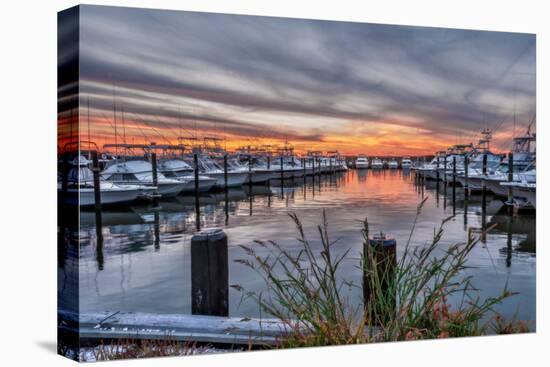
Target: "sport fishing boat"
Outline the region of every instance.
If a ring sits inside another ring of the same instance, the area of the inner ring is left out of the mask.
[[[199,172],[205,175],[216,179],[215,187],[221,188],[225,187],[225,178],[224,169],[221,164],[207,156],[203,155],[198,158]],[[229,162],[228,161],[227,180],[227,187],[237,187],[242,185],[248,180],[249,174],[247,170],[239,168],[237,169],[229,166]]]
[[[245,183],[259,184],[267,182],[270,178],[272,173],[271,166],[269,169],[266,161],[260,157],[253,156],[249,154],[246,155],[238,154],[237,155],[228,159],[228,168],[235,171],[246,172],[248,173],[248,178]]]
[[[410,158],[408,157],[403,157],[401,162],[401,166],[403,170],[411,169],[412,165],[412,162]]]
[[[383,161],[378,158],[374,158],[371,162],[371,168],[374,169],[382,169],[383,167]]]
[[[181,180],[187,183],[185,187],[182,189],[182,193],[190,193],[195,191],[195,180],[194,169],[186,162],[180,159],[168,159],[166,160],[161,160],[158,165],[160,171],[165,176],[172,179]],[[198,188],[200,192],[207,192],[215,186],[217,179],[204,175],[199,175],[199,183]]]
[[[536,182],[531,183],[527,182],[502,182],[499,184],[507,190],[510,186],[513,190],[513,204],[516,208],[521,209],[536,209]]]
[[[119,162],[115,161],[106,167],[102,174],[103,178],[108,181],[114,183],[124,185],[132,184],[136,185],[153,186],[153,168],[151,163],[141,158],[137,160],[131,160]],[[157,191],[163,198],[176,196],[189,184],[185,179],[178,179],[168,178],[157,169]]]
[[[398,167],[398,163],[396,159],[394,158],[393,158],[389,161],[388,166],[388,168],[391,169],[397,169]]]
[[[73,166],[68,173],[66,196],[62,196],[63,204],[68,205],[79,205],[82,207],[95,205],[95,198],[93,174],[89,167],[91,162],[81,155],[69,163]],[[99,181],[101,194],[100,197],[102,205],[110,205],[126,203],[141,199],[151,198],[157,187],[152,186],[136,185],[128,184],[122,185],[107,181],[100,177]],[[62,183],[58,182],[58,191],[61,192],[62,188]]]

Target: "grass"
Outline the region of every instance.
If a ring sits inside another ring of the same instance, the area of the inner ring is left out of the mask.
[[[291,347],[333,345],[470,336],[529,331],[525,324],[514,320],[506,321],[494,310],[495,306],[513,294],[505,289],[498,296],[484,299],[479,298],[469,276],[463,275],[468,257],[478,241],[469,231],[467,241],[444,248],[440,245],[445,225],[452,217],[444,219],[427,244],[420,247],[411,247],[411,240],[419,216],[426,199],[419,204],[408,241],[401,256],[384,256],[381,246],[369,241],[370,230],[367,218],[362,222],[363,252],[357,266],[363,273],[363,285],[354,284],[337,275],[343,260],[349,257],[349,249],[339,256],[334,254],[335,241],[330,240],[326,213],[322,214],[322,224],[317,227],[321,245],[321,250],[317,254],[306,236],[302,225],[296,214],[289,214],[297,229],[299,250],[292,252],[273,241],[254,241],[257,245],[268,251],[266,256],[259,256],[252,246],[241,246],[248,256],[235,261],[253,270],[264,280],[267,288],[265,292],[250,292],[238,284],[231,286],[247,297],[253,298],[258,304],[262,311],[284,322],[292,331],[280,340],[280,348]],[[358,306],[353,306],[348,291],[353,287],[362,287],[365,293],[364,302]],[[454,310],[447,300],[452,296],[461,300]]]

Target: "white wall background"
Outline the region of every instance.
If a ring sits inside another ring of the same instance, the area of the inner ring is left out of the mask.
[[[79,3],[74,1],[18,1],[2,2],[0,42],[0,153],[0,339],[0,364],[6,366],[22,363],[42,366],[73,364],[55,354],[56,328],[56,88],[56,12]],[[307,364],[340,365],[345,364],[394,366],[399,364],[430,366],[496,365],[503,366],[537,365],[549,355],[549,327],[548,286],[550,259],[547,247],[550,237],[543,227],[548,221],[548,182],[549,132],[550,29],[545,1],[462,0],[453,2],[433,0],[374,1],[238,0],[121,0],[117,1],[90,1],[97,4],[325,19],[537,33],[538,121],[539,175],[537,240],[538,284],[537,307],[538,331],[536,335],[474,338],[455,340],[395,343],[360,346],[324,348],[193,357],[154,359],[157,366],[223,366],[294,365]],[[145,366],[151,364],[152,360],[115,362],[119,365]]]

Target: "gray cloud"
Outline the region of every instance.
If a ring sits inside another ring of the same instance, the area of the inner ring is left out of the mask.
[[[511,126],[514,109],[520,123],[528,123],[535,108],[535,35],[523,34],[276,18],[90,6],[81,6],[81,92],[89,96],[93,109],[109,110],[108,99],[113,88],[117,88],[117,96],[130,113],[176,120],[175,111],[186,120],[220,124],[231,133],[245,135],[265,134],[271,125],[275,136],[288,135],[281,130],[286,124],[289,136],[323,140],[315,126],[322,120],[343,128],[353,121],[363,124],[379,122],[423,128],[432,131],[434,135],[468,134],[506,120],[503,129]],[[300,119],[300,127],[286,120]]]

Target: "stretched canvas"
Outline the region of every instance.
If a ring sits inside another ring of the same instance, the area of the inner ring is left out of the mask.
[[[534,332],[536,328],[536,115],[536,37],[532,34],[100,6],[80,5],[58,13],[58,353],[78,361],[87,361],[402,341]]]

